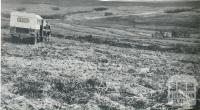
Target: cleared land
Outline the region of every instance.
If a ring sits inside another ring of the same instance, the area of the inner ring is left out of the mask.
[[[57,109],[84,110],[115,110],[154,109],[159,109],[165,106],[167,94],[166,91],[167,88],[165,83],[170,76],[178,74],[187,74],[194,75],[198,82],[200,79],[200,7],[150,7],[146,6],[134,7],[129,6],[113,7],[107,6],[79,7],[62,7],[46,4],[16,4],[14,8],[10,3],[4,3],[2,10],[2,20],[1,71],[2,82],[1,93],[2,97],[1,108],[7,110],[7,109],[16,110],[28,109],[35,110],[53,110]],[[24,10],[28,12],[33,12],[41,15],[49,21],[52,25],[52,37],[50,42],[41,43],[36,45],[28,44],[24,41],[19,43],[12,42],[9,33],[9,12],[15,10]],[[152,34],[158,31],[171,32],[172,30],[181,31],[186,31],[191,34],[189,38],[152,38]]]

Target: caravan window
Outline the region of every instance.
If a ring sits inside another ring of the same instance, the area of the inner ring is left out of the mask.
[[[29,19],[28,18],[18,17],[17,20],[17,22],[28,23],[29,21]]]
[[[28,34],[29,33],[29,29],[25,28],[21,28],[17,27],[16,29],[16,33],[21,33]]]
[[[38,19],[37,22],[38,25],[41,25],[42,23],[42,21]]]

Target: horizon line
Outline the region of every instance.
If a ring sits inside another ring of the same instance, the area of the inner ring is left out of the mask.
[[[200,0],[100,0],[98,1],[107,2],[198,2],[199,1],[200,3]]]

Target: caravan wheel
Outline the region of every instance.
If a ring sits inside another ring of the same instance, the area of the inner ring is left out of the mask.
[[[13,43],[17,43],[19,39],[15,36],[13,35],[11,35],[11,40]]]

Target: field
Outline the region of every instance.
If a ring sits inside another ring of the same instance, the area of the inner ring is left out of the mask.
[[[1,37],[2,42],[1,47],[1,98],[1,109],[4,110],[100,110],[159,110],[166,107],[167,99],[167,92],[166,81],[170,76],[184,74],[193,75],[197,80],[200,85],[200,7],[196,6],[171,6],[166,7],[138,6],[70,6],[66,7],[54,4],[20,3],[13,4],[9,2],[2,2]],[[29,44],[25,41],[17,42],[12,41],[9,34],[9,13],[15,10],[31,12],[36,13],[47,19],[52,26],[52,36],[50,42],[37,43],[37,45]],[[172,31],[189,33],[190,37],[151,37],[155,32],[172,32]],[[200,108],[200,89],[197,98],[197,104],[196,109]]]

